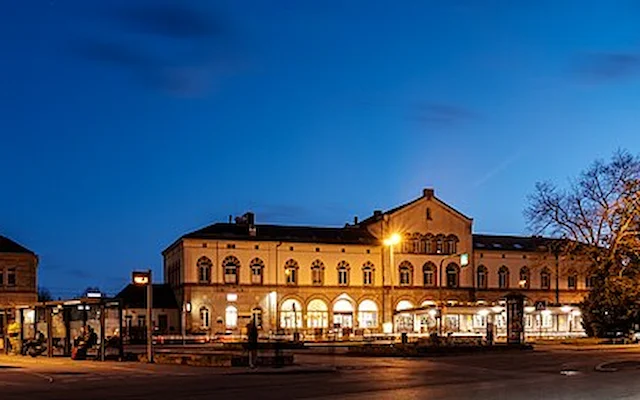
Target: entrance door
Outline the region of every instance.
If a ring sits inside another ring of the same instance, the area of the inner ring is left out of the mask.
[[[342,328],[353,328],[353,313],[334,313],[334,326]]]

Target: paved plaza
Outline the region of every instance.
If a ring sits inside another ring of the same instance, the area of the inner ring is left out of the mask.
[[[3,400],[24,399],[207,399],[211,398],[264,399],[298,398],[389,399],[493,399],[498,398],[521,399],[594,399],[637,398],[640,394],[640,346],[605,347],[538,346],[535,351],[511,353],[414,359],[392,358],[357,358],[353,357],[297,354],[298,366],[280,369],[264,368],[253,370],[241,368],[213,368],[114,362],[74,361],[63,359],[0,357],[0,396]],[[597,369],[611,370],[603,373]]]

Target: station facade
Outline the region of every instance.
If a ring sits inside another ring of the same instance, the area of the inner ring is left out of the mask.
[[[182,311],[186,331],[213,334],[239,332],[254,317],[264,332],[273,332],[279,329],[303,334],[307,337],[346,336],[398,332],[426,334],[436,331],[449,334],[481,334],[486,332],[487,323],[492,321],[498,335],[505,332],[504,296],[515,291],[526,296],[525,327],[527,334],[545,336],[571,336],[584,335],[578,305],[591,285],[586,262],[558,252],[553,239],[473,234],[473,220],[436,197],[433,189],[425,189],[420,197],[388,211],[377,211],[362,221],[355,220],[341,228],[290,226],[256,224],[254,215],[250,212],[230,223],[217,223],[184,235],[163,251],[165,282],[173,288]]]

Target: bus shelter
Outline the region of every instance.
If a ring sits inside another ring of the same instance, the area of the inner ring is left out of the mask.
[[[36,339],[40,335],[44,337],[47,349],[45,354],[50,357],[59,356],[71,356],[72,348],[76,339],[83,333],[88,331],[95,332],[97,339],[95,348],[97,358],[104,360],[108,352],[123,359],[123,348],[120,336],[122,329],[122,304],[118,299],[100,298],[94,298],[90,297],[72,300],[43,302],[30,305],[17,306],[0,310],[3,344],[5,354],[21,354],[21,350],[26,341]]]

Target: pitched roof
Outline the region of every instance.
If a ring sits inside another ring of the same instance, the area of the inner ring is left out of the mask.
[[[35,254],[34,252],[28,249],[14,241],[6,237],[0,235],[0,253],[16,253]]]
[[[349,225],[342,228],[298,226],[268,225],[255,225],[253,234],[251,227],[246,224],[217,223],[187,234],[182,238],[195,239],[218,239],[235,240],[278,241],[312,243],[339,244],[352,244],[373,245],[379,243],[378,239],[364,228]]]
[[[129,284],[119,293],[114,298],[122,299],[124,308],[146,308],[146,287]],[[153,308],[156,309],[162,308],[169,309],[178,309],[178,304],[174,292],[168,284],[153,284]]]
[[[412,205],[425,198],[434,200],[435,201],[453,213],[458,215],[468,220],[472,220],[472,219],[458,210],[436,197],[432,189],[425,189],[422,196],[395,207],[389,210],[383,212],[379,211],[361,221],[359,225],[365,226],[371,223],[376,222],[382,219],[384,215],[390,215],[396,213],[396,212]]]
[[[517,236],[497,235],[475,234],[473,236],[473,245],[474,249],[481,250],[512,251],[546,251],[549,245],[554,243],[559,244],[565,243],[563,239],[546,238],[539,236]]]

